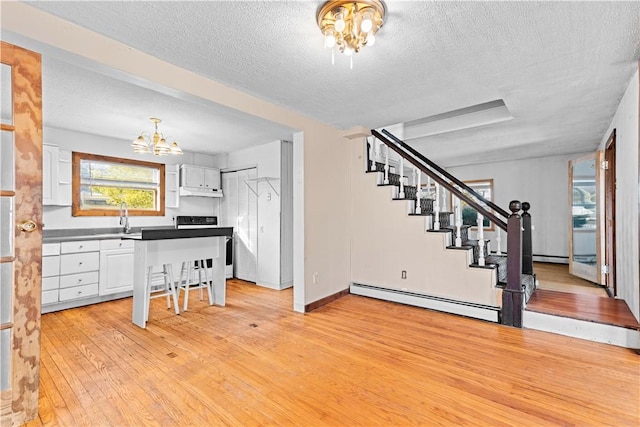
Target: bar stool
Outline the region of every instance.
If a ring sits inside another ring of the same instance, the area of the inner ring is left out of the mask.
[[[210,305],[213,305],[213,295],[212,284],[209,280],[206,260],[201,259],[194,261],[186,261],[182,263],[177,293],[178,293],[178,298],[182,289],[184,293],[183,311],[187,311],[190,289],[198,289],[200,294],[200,300],[203,300],[203,289],[207,289],[208,296]],[[198,277],[197,281],[194,280],[194,274],[196,270],[198,274]]]
[[[170,263],[162,265],[162,272],[153,272],[153,266],[148,266],[146,289],[147,302],[146,321],[148,321],[150,308],[150,299],[166,296],[167,300],[167,308],[171,309],[171,298],[173,298],[174,307],[176,315],[180,314],[179,309],[178,296],[173,275],[172,266]],[[154,290],[153,278],[163,276],[164,286],[158,289],[157,284]]]

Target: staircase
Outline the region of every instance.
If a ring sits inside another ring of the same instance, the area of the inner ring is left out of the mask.
[[[519,269],[523,258],[525,263],[517,275],[519,284],[508,289],[508,257],[498,249],[497,253],[490,253],[490,241],[483,238],[483,231],[470,231],[471,225],[462,225],[460,209],[453,211],[440,209],[439,203],[445,190],[454,195],[451,200],[464,199],[468,204],[481,203],[478,210],[490,218],[495,218],[489,210],[488,201],[478,199],[456,183],[455,179],[439,168],[429,166],[430,161],[422,156],[414,153],[402,142],[386,131],[386,135],[373,131],[374,136],[387,147],[385,161],[379,161],[379,157],[372,148],[371,142],[367,143],[366,173],[375,176],[374,185],[390,188],[391,203],[401,206],[398,210],[403,211],[408,218],[423,219],[421,228],[416,227],[415,232],[429,234],[435,237],[436,246],[441,245],[444,252],[463,254],[460,262],[452,263],[449,255],[439,253],[430,260],[425,258],[424,263],[433,262],[435,271],[444,263],[450,271],[465,270],[467,275],[458,283],[443,283],[437,288],[432,287],[425,290],[395,285],[387,285],[355,283],[351,288],[352,293],[420,306],[508,324],[521,327],[522,310],[535,290],[535,276],[526,262],[530,256],[530,247],[519,254],[514,250],[513,265]],[[514,230],[528,223],[522,220],[529,208],[527,203],[525,213],[520,217],[513,209],[508,221]],[[426,195],[420,185],[424,176],[434,180],[433,192],[428,186]],[[401,156],[396,163],[389,159],[389,147]],[[518,246],[523,241],[530,245],[530,234],[528,239],[517,236]],[[496,218],[496,230],[499,225],[507,229],[507,223]],[[413,175],[413,183],[409,184],[409,175]],[[429,281],[428,268],[424,280]],[[484,217],[478,217],[481,225]],[[489,276],[489,287],[485,284]],[[477,275],[470,270],[478,270]]]

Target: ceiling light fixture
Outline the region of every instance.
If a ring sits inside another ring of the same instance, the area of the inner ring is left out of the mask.
[[[162,120],[158,118],[149,118],[154,123],[155,129],[153,135],[149,137],[149,134],[143,132],[131,143],[135,153],[151,153],[157,156],[161,156],[170,154],[181,155],[183,152],[175,141],[171,145],[167,144],[164,135],[158,132],[158,123],[162,122]]]
[[[350,67],[353,68],[353,54],[358,52],[365,46],[372,46],[375,42],[375,35],[382,26],[386,10],[384,3],[379,0],[358,0],[354,1],[336,0],[326,1],[317,11],[317,23],[324,36],[324,47],[332,50],[332,65],[334,61],[334,47],[336,47],[343,53],[350,56]]]

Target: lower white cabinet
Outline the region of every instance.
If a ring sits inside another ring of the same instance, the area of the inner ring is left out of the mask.
[[[112,239],[108,240],[94,240],[74,241],[59,243],[48,243],[43,245],[42,276],[42,304],[47,307],[44,311],[56,311],[56,303],[62,308],[66,308],[84,305],[82,299],[95,303],[98,297],[124,292],[131,292],[133,288],[134,250],[134,242],[130,240]]]
[[[132,240],[105,240],[101,242],[100,251],[100,268],[99,291],[100,296],[133,290],[134,252]]]

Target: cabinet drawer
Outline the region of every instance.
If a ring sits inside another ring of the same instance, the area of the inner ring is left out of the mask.
[[[60,274],[60,256],[46,256],[48,257],[43,257],[42,262],[42,277],[57,276]]]
[[[50,304],[58,302],[58,298],[59,294],[58,288],[53,290],[42,291],[42,303],[43,305],[48,304]]]
[[[134,245],[134,240],[127,240],[111,239],[109,240],[104,240],[100,241],[100,250],[124,249],[132,249],[133,251]]]
[[[60,251],[60,243],[49,243],[47,244],[43,244],[42,249],[42,256],[59,255]]]
[[[91,252],[87,253],[79,253],[75,254],[61,255],[60,260],[60,275],[78,273],[97,270],[99,269],[99,252]]]
[[[98,251],[100,243],[98,240],[92,240],[88,241],[61,242],[61,253],[76,253],[85,252]]]
[[[49,277],[43,277],[42,280],[42,292],[47,291],[56,289],[56,291],[59,287],[59,276],[55,275],[57,276]]]
[[[74,274],[68,275],[60,276],[59,288],[66,288],[76,286],[98,283],[99,279],[98,271],[90,271],[92,272]]]
[[[60,289],[59,294],[59,300],[64,301],[81,298],[84,298],[98,295],[98,284],[98,283],[68,288]]]

